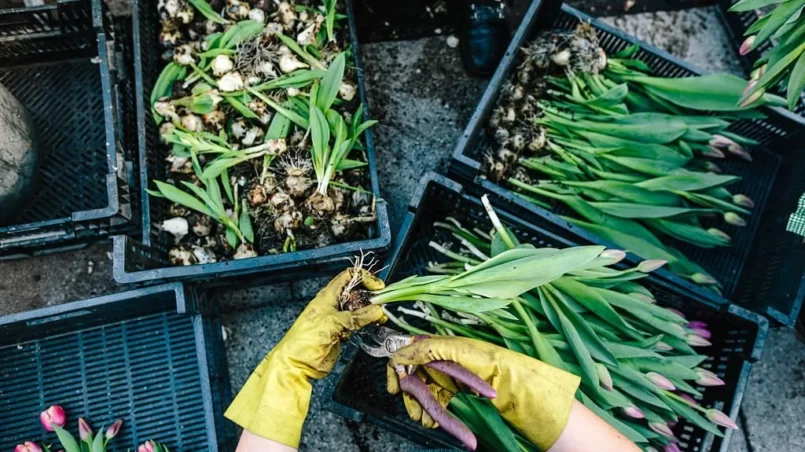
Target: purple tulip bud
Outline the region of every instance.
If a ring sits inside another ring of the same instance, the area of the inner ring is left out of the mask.
[[[661,351],[670,351],[674,350],[673,347],[666,343],[662,341],[659,341],[655,346],[656,350]]]
[[[91,441],[93,433],[91,427],[84,418],[79,418],[78,421],[79,432],[79,436],[82,441]]]
[[[652,304],[656,303],[656,299],[641,293],[633,292],[629,294],[630,296],[639,300],[647,303]]]
[[[733,212],[726,212],[724,215],[725,222],[729,224],[734,226],[741,227],[746,226],[746,221],[737,214]]]
[[[648,427],[653,431],[667,438],[672,440],[676,440],[676,439],[671,429],[667,424],[661,423],[651,422]]]
[[[765,89],[761,88],[748,97],[739,104],[739,108],[744,108],[749,106],[753,104],[759,100],[765,93]]]
[[[710,276],[706,274],[702,273],[695,273],[690,277],[693,282],[702,285],[712,285],[717,283],[717,280]]]
[[[661,389],[672,391],[676,390],[675,385],[668,379],[662,375],[658,373],[654,372],[650,372],[645,375],[654,385]]]
[[[680,317],[685,318],[685,314],[678,310],[674,308],[666,308],[666,310]]]
[[[693,370],[695,370],[698,376],[696,381],[699,385],[707,387],[722,386],[726,383],[715,374],[705,369],[697,368]]]
[[[613,390],[613,382],[610,374],[607,368],[603,364],[597,363],[595,365],[601,387],[609,391]]]
[[[612,265],[616,264],[621,261],[626,257],[626,253],[624,251],[615,249],[606,249],[601,253],[599,257],[606,258],[611,262],[606,265]]]
[[[708,150],[702,150],[702,155],[706,157],[717,158],[721,159],[725,158],[725,155],[720,149],[713,146],[707,146],[706,149]]]
[[[53,405],[46,410],[40,413],[40,421],[43,427],[46,431],[53,432],[55,426],[63,427],[66,422],[66,414],[63,408],[58,405]]]
[[[742,56],[747,54],[751,51],[754,44],[757,38],[757,36],[755,35],[751,35],[744,40],[740,47],[739,52]]]
[[[692,321],[687,324],[687,327],[692,328],[700,328],[705,329],[709,328],[708,324],[706,322],[696,320],[698,321]]]
[[[631,406],[622,408],[622,412],[627,416],[636,419],[645,419],[645,414],[637,407],[633,405]]]
[[[123,423],[122,419],[115,421],[106,431],[105,434],[106,439],[111,439],[115,437],[119,432]]]
[[[731,139],[721,135],[714,134],[708,143],[710,145],[716,147],[726,147],[737,143]]]
[[[709,330],[701,328],[690,328],[690,333],[709,340],[712,336],[712,334]]]
[[[703,347],[712,345],[710,341],[703,337],[695,334],[688,334],[686,337],[686,342],[690,345],[694,347]]]
[[[748,196],[741,194],[737,194],[732,197],[733,203],[739,206],[751,209],[755,207],[754,202]]]
[[[681,450],[677,444],[676,442],[671,442],[663,447],[663,452],[681,452]]]
[[[37,444],[33,442],[27,441],[22,444],[16,445],[14,452],[43,452],[43,449]]]
[[[724,413],[720,411],[714,409],[710,409],[706,411],[706,416],[717,425],[731,429],[738,430],[738,425],[728,416]]]
[[[705,161],[704,169],[707,171],[719,174],[723,172],[721,168],[718,165],[711,161],[707,161],[706,163]]]
[[[711,228],[707,230],[708,234],[721,239],[725,241],[725,242],[729,242],[731,241],[731,237],[727,234],[724,232],[716,228]]]
[[[753,159],[751,155],[742,148],[738,148],[728,147],[728,151],[732,154],[745,160],[749,162],[753,162]]]
[[[666,260],[652,259],[642,261],[638,265],[638,271],[645,273],[649,273],[654,271],[664,266],[667,262]]]

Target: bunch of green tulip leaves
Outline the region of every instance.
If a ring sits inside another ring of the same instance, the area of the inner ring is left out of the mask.
[[[487,123],[499,149],[489,154],[484,166],[486,178],[508,184],[524,199],[552,211],[558,203],[575,213],[565,219],[605,240],[642,257],[667,261],[670,270],[694,282],[720,291],[720,283],[704,269],[684,256],[668,238],[703,248],[730,246],[732,237],[714,222],[720,220],[728,226],[742,227],[755,204],[747,195],[731,192],[728,187],[741,178],[725,174],[713,160],[736,157],[752,162],[748,148],[758,143],[728,130],[735,119],[764,117],[754,107],[781,102],[780,98],[766,93],[738,107],[745,81],[727,73],[684,78],[651,77],[651,68],[635,57],[640,48],[634,45],[614,55],[591,71],[568,50],[556,50],[547,74],[534,81],[532,66],[544,73],[528,53]]]
[[[590,246],[563,249],[539,248],[520,242],[501,222],[484,197],[494,230],[489,234],[465,227],[452,217],[434,224],[461,244],[458,251],[430,242],[448,261],[428,265],[434,276],[413,276],[392,284],[374,295],[373,304],[416,300],[415,309],[398,307],[395,314],[386,306],[388,317],[398,327],[413,334],[457,335],[493,343],[532,357],[580,376],[583,383],[575,396],[580,402],[641,447],[674,447],[677,440],[672,428],[680,420],[722,437],[717,425],[736,428],[735,423],[719,410],[703,408],[694,399],[703,397],[697,386],[716,386],[724,384],[717,376],[699,366],[709,358],[692,348],[708,346],[711,334],[704,322],[689,321],[678,311],[658,306],[651,292],[638,282],[664,263],[660,261],[644,261],[635,268],[613,269],[626,253]],[[537,450],[503,420],[490,403],[468,395],[459,395],[449,406],[478,436],[485,450],[504,451]]]
[[[788,109],[793,111],[805,87],[805,18],[802,14],[805,4],[804,0],[740,0],[731,7],[729,11],[739,13],[775,6],[749,26],[745,33],[746,37],[739,49],[740,55],[747,55],[767,43],[772,43],[764,53],[756,60],[749,84],[745,88],[742,102],[749,102],[767,91],[779,89],[786,92]]]

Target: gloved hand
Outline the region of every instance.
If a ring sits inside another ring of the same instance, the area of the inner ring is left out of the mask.
[[[488,382],[497,392],[497,397],[490,400],[504,418],[517,428],[521,433],[541,450],[548,450],[559,437],[567,424],[580,378],[525,355],[484,342],[466,338],[447,336],[435,336],[427,338],[417,338],[414,343],[397,351],[392,357],[391,364],[421,366],[432,361],[445,360],[458,363]],[[426,375],[426,381],[437,399],[446,406],[458,389],[452,379],[441,373],[430,368],[418,367],[416,372],[421,376]],[[414,399],[405,397],[405,406],[412,419],[422,422],[425,427],[435,428],[435,424]],[[392,366],[387,374],[387,387],[391,393],[399,392],[398,377]]]
[[[383,323],[386,319],[380,306],[372,305],[353,311],[338,311],[338,301],[343,289],[351,279],[355,270],[349,269],[336,276],[308,305],[284,337],[258,365],[224,415],[253,434],[294,448],[298,447],[303,424],[309,407],[312,388],[309,379],[319,379],[328,375],[334,367],[340,352],[340,342],[362,327],[374,323]],[[383,281],[361,269],[364,287],[369,290],[378,290],[384,287]]]

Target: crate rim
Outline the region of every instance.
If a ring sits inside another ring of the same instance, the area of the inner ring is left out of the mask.
[[[694,301],[717,312],[726,313],[757,325],[756,338],[751,350],[744,358],[735,391],[730,406],[723,409],[732,420],[737,421],[740,408],[752,365],[761,359],[768,335],[769,321],[763,316],[733,304],[714,304],[696,295],[680,289],[659,277],[653,277],[653,282]],[[394,248],[387,258],[387,268],[378,275],[384,280],[395,271],[410,238],[413,224],[421,203],[430,184],[436,184],[459,195],[464,195],[477,199],[475,195],[467,193],[463,184],[435,172],[429,172],[423,175],[410,200],[404,221],[394,241]],[[345,346],[333,372],[335,377],[327,380],[324,392],[324,408],[347,419],[360,422],[365,420],[399,434],[394,427],[389,428],[389,424],[383,420],[336,401],[334,395],[346,371],[352,364],[354,358],[361,350],[352,342]],[[539,228],[509,212],[504,205],[493,202],[499,214],[507,220],[516,220],[520,223],[533,228]],[[728,452],[732,430],[726,430],[720,452]],[[437,438],[431,438],[440,447],[454,447],[455,444],[443,443]],[[707,433],[703,444],[711,444],[714,437],[713,433]],[[573,246],[572,239],[548,233]]]
[[[522,23],[513,37],[499,66],[490,80],[469,121],[453,150],[449,170],[451,174],[497,196],[504,197],[510,202],[575,234],[593,243],[608,243],[598,236],[573,225],[552,212],[514,196],[506,195],[512,191],[481,176],[481,163],[464,153],[469,150],[471,143],[483,127],[486,118],[494,106],[498,96],[497,88],[504,83],[518,55],[520,45],[538,23],[548,20],[553,24],[559,11],[576,17],[607,33],[615,35],[632,44],[637,44],[644,51],[664,59],[700,76],[703,71],[665,51],[625,33],[557,0],[534,0],[527,11]],[[794,325],[804,304],[805,296],[805,274],[801,280],[790,312],[784,313],[767,305],[761,313],[790,328]],[[732,303],[727,297],[688,281],[665,268],[657,270],[658,275],[684,289],[706,298],[715,303]],[[785,109],[765,106],[762,110],[770,116],[779,118],[805,128],[805,119]],[[638,262],[642,259],[630,252],[626,258],[631,262]],[[550,17],[544,17],[539,14],[545,8],[549,9]]]
[[[324,260],[367,249],[383,252],[388,249],[392,239],[387,204],[380,194],[376,155],[374,145],[373,132],[371,127],[364,132],[367,164],[371,191],[374,196],[376,205],[375,238],[333,244],[325,247],[246,259],[180,267],[168,266],[153,269],[130,272],[125,270],[126,242],[132,238],[125,236],[113,236],[113,277],[117,282],[124,283],[176,280],[198,277],[211,280],[253,273],[302,267]],[[152,245],[150,232],[151,226],[150,195],[146,192],[151,181],[148,175],[147,149],[145,137],[146,117],[148,110],[145,105],[142,56],[140,51],[134,51],[136,121],[137,131],[137,151],[140,171],[139,178],[140,185],[142,244],[148,247]],[[348,21],[350,45],[355,68],[359,94],[364,110],[364,120],[371,120],[371,111],[365,84],[365,76],[361,62],[352,0],[346,0],[345,5]],[[132,28],[134,49],[139,49],[142,41],[140,22],[140,0],[132,0]]]

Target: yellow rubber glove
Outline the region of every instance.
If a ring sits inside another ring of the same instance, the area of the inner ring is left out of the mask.
[[[486,381],[496,389],[498,396],[490,401],[505,419],[518,429],[525,437],[542,450],[548,450],[559,437],[567,424],[576,391],[580,383],[580,378],[525,355],[484,342],[466,338],[446,336],[434,336],[429,338],[419,339],[412,344],[397,351],[392,358],[392,363],[400,365],[423,365],[432,361],[445,360],[456,362]],[[431,390],[442,404],[445,394],[455,394],[455,383],[451,381],[452,388],[441,386],[442,379],[451,380],[445,375],[432,369],[417,368],[426,370]],[[415,400],[409,397],[405,404],[410,416],[427,427],[434,427],[433,421],[422,414],[422,409]],[[396,371],[388,372],[387,388],[392,392],[399,390]]]
[[[298,448],[303,424],[308,411],[312,389],[310,379],[319,379],[328,375],[334,367],[340,352],[340,342],[362,327],[374,323],[383,323],[386,319],[380,306],[372,305],[353,311],[338,311],[338,301],[343,289],[351,279],[354,270],[350,269],[335,277],[308,305],[284,337],[258,365],[226,412],[226,417],[254,434],[294,448]],[[378,290],[384,288],[384,283],[366,271],[361,270],[364,287],[369,290]]]

